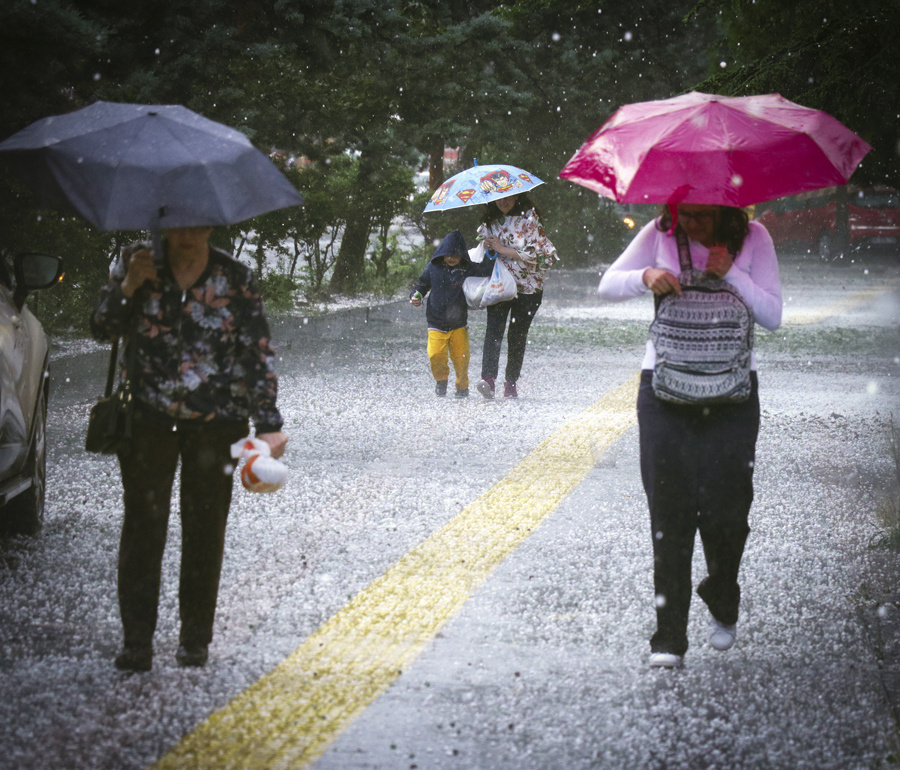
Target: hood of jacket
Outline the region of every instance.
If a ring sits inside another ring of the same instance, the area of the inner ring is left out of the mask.
[[[468,250],[463,236],[458,229],[447,234],[442,241],[433,254],[430,262],[441,261],[445,255],[456,255],[461,257],[463,261],[469,261],[468,254]]]

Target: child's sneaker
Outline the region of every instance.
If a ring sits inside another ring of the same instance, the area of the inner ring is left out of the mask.
[[[666,652],[652,652],[649,659],[649,666],[655,668],[677,669],[683,667],[683,656]]]
[[[469,398],[469,392],[468,387],[464,389],[456,389],[456,398]]]
[[[448,384],[446,380],[442,381],[437,381],[435,388],[435,394],[440,397],[446,396],[447,392]]]
[[[486,399],[494,399],[494,378],[486,378],[481,379],[477,384],[476,387],[479,393]]]
[[[509,398],[517,398],[516,382],[505,382],[504,393],[504,397]]]

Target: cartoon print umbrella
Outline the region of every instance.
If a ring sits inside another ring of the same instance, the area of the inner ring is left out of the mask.
[[[203,117],[180,105],[140,105],[100,101],[72,113],[41,119],[0,143],[0,154],[37,193],[43,205],[77,213],[102,230],[155,230],[159,228],[233,224],[276,209],[303,204],[303,199],[277,167],[239,131]]]
[[[871,146],[829,114],[796,104],[776,94],[742,97],[729,97],[693,92],[676,98],[624,105],[585,142],[558,175],[621,203],[701,203],[741,207],[767,200],[846,183]]]
[[[534,175],[518,167],[506,164],[478,165],[476,161],[473,167],[460,172],[449,178],[435,190],[423,213],[446,210],[455,208],[482,204],[529,191],[544,182]]]

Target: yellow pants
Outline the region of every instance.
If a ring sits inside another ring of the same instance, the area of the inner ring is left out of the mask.
[[[429,358],[432,373],[436,381],[448,381],[450,371],[447,357],[452,361],[456,377],[456,388],[460,390],[469,389],[468,370],[470,351],[468,329],[464,327],[447,332],[429,329],[428,333],[427,354]]]

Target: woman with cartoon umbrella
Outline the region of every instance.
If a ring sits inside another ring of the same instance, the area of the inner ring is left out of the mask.
[[[544,282],[550,268],[559,259],[556,250],[544,231],[540,213],[528,195],[529,190],[543,183],[540,179],[518,167],[502,164],[479,166],[474,166],[450,178],[436,190],[424,212],[437,211],[463,206],[484,205],[484,212],[476,236],[511,272],[516,282],[517,296],[513,299],[496,303],[487,307],[487,321],[483,351],[481,378],[476,387],[486,399],[494,398],[503,338],[508,326],[507,358],[505,372],[504,397],[518,398],[517,384],[522,368],[529,328],[542,301]]]

